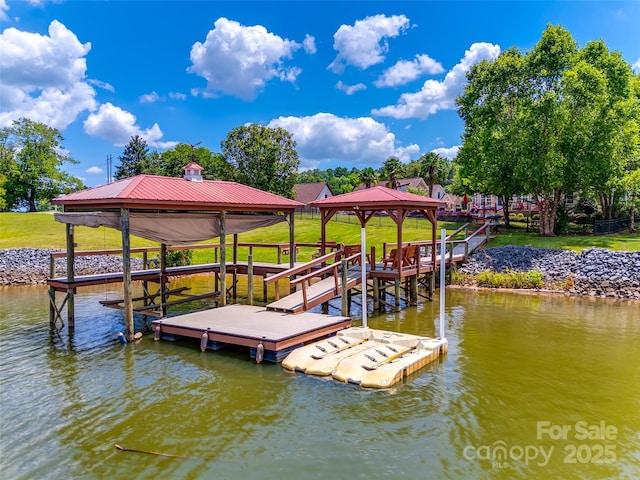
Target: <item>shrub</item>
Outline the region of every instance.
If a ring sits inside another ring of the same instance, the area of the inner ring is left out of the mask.
[[[540,288],[544,285],[542,272],[536,270],[525,272],[508,269],[504,272],[484,271],[477,275],[475,279],[478,285],[493,288],[533,289]]]
[[[167,251],[167,266],[180,266],[191,265],[192,261],[193,250],[175,250],[173,251]]]

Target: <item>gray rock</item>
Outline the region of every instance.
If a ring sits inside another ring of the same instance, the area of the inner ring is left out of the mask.
[[[559,250],[528,247],[502,246],[482,249],[473,254],[468,263],[459,268],[461,272],[475,275],[487,270],[503,272],[509,269],[523,272],[535,270],[542,272],[544,281],[550,286],[565,284],[569,293],[579,295],[602,296],[617,298],[640,298],[640,252],[611,251],[606,249],[594,248],[583,250],[581,254],[568,250]]]

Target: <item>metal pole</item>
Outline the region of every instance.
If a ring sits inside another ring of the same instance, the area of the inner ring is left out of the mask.
[[[446,250],[446,229],[441,229],[441,250],[440,257],[441,263],[440,286],[440,319],[439,334],[441,339],[444,340],[446,339],[445,332],[445,283],[446,261],[445,248]]]
[[[362,299],[361,301],[362,305],[362,325],[365,329],[368,327],[367,322],[367,275],[366,252],[366,228],[363,226],[361,229],[361,277]]]

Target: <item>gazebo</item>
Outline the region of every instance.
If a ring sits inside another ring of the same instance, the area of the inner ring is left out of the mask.
[[[220,291],[226,293],[226,236],[278,223],[287,220],[289,225],[289,240],[290,266],[294,266],[295,258],[294,237],[294,210],[304,205],[290,199],[234,182],[201,179],[201,166],[193,163],[185,167],[185,178],[145,175],[139,175],[96,187],[62,196],[52,200],[52,204],[64,206],[64,212],[55,214],[56,220],[66,225],[67,275],[68,286],[65,299],[70,328],[73,328],[74,302],[73,274],[74,256],[74,226],[80,225],[92,227],[106,226],[122,231],[123,290],[125,321],[125,335],[128,341],[133,338],[133,312],[130,234],[161,243],[161,271],[166,265],[166,245],[183,245],[220,237]],[[223,294],[220,300],[223,306],[227,296]],[[55,304],[55,292],[52,300],[52,309]]]
[[[436,210],[446,204],[441,201],[411,193],[396,190],[380,186],[351,192],[312,202],[309,205],[320,209],[322,222],[321,241],[322,246],[326,245],[326,225],[337,212],[348,212],[356,215],[361,225],[361,257],[362,275],[364,279],[367,261],[366,250],[366,226],[369,221],[376,213],[384,212],[397,224],[396,235],[397,247],[395,251],[395,269],[378,268],[373,254],[369,257],[369,276],[373,279],[374,287],[374,298],[377,302],[379,280],[393,279],[395,284],[396,309],[400,309],[398,301],[401,280],[405,278],[417,281],[417,277],[420,273],[420,261],[416,262],[408,268],[403,268],[403,260],[406,256],[404,251],[402,229],[404,220],[410,212],[419,212],[431,222],[431,253],[430,260],[431,264],[428,269],[432,272],[436,270],[437,228]],[[363,323],[366,324],[366,288],[363,287]],[[324,246],[321,253],[325,253]]]

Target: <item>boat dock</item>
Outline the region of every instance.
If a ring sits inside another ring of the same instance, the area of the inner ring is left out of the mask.
[[[306,312],[295,315],[268,310],[263,307],[236,304],[152,321],[155,340],[165,340],[174,341],[184,338],[199,339],[201,350],[217,350],[229,345],[248,347],[251,358],[261,361],[281,362],[290,352],[308,342],[312,342],[331,335],[351,326],[351,319],[347,317],[326,315]]]
[[[388,388],[434,361],[448,351],[448,343],[446,339],[426,337],[360,327],[352,327],[337,332],[336,336],[303,346],[290,353],[282,362],[282,366],[287,369],[312,375],[332,378],[337,381],[359,385],[366,388]]]

